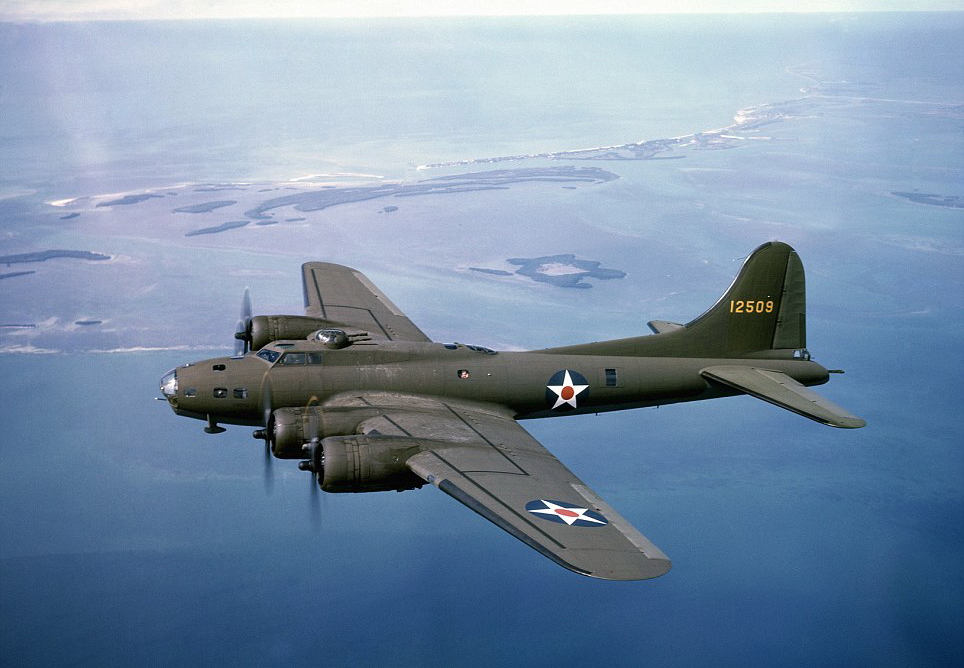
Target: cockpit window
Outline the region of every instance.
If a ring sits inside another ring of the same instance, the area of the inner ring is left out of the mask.
[[[287,352],[282,357],[279,364],[288,366],[293,365],[304,365],[306,361],[306,354],[302,352]]]
[[[274,363],[280,357],[280,353],[276,351],[267,349],[261,349],[257,354],[258,357],[264,359],[270,363]]]

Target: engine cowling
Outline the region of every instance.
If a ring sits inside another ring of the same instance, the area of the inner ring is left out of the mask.
[[[311,408],[284,408],[276,410],[272,415],[270,434],[271,449],[274,456],[283,459],[304,459],[306,455],[303,445],[314,438],[320,437],[323,432],[320,417],[316,411],[313,419]]]
[[[336,324],[324,319],[305,316],[287,315],[261,315],[251,318],[246,335],[249,342],[251,350],[259,350],[266,345],[274,341],[304,339],[320,329],[332,328]]]
[[[420,488],[425,482],[406,467],[407,459],[421,450],[412,439],[384,436],[354,435],[329,437],[322,440],[319,446],[323,449],[322,464],[323,469],[319,474],[319,484],[324,491],[335,492],[401,491]]]
[[[283,459],[314,459],[310,450],[305,448],[318,438],[316,447],[321,449],[317,470],[319,486],[325,491],[337,493],[345,492],[402,491],[421,487],[425,482],[406,467],[407,459],[421,450],[417,442],[410,438],[374,435],[350,435],[322,437],[326,433],[343,433],[354,429],[357,418],[345,423],[338,413],[327,414],[321,407],[282,408],[273,412],[271,422],[271,449],[274,456]]]
[[[344,434],[354,432],[358,422],[358,417],[335,411],[327,411],[321,406],[310,406],[308,407],[290,407],[277,409],[272,414],[269,434],[272,453],[277,457],[283,459],[304,459],[309,456],[303,446],[316,438],[321,439],[327,434]]]

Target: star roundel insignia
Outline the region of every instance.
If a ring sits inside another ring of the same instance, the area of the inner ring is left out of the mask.
[[[559,523],[564,523],[570,526],[597,527],[604,526],[609,523],[604,516],[587,508],[564,502],[541,499],[528,502],[525,507],[527,511],[543,519]]]
[[[563,411],[570,411],[578,408],[578,400],[585,401],[588,397],[589,382],[580,373],[567,369],[555,373],[548,381],[546,393],[546,400],[552,410]]]

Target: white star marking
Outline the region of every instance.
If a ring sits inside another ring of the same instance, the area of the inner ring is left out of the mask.
[[[570,526],[578,520],[600,524],[607,524],[607,522],[585,515],[589,508],[565,507],[546,500],[541,499],[539,500],[547,506],[545,509],[533,509],[528,512],[535,513],[544,514],[557,517],[562,520]]]
[[[589,385],[574,385],[570,375],[569,370],[566,370],[562,386],[547,386],[548,389],[557,395],[557,400],[551,409],[555,409],[564,404],[567,404],[577,409],[577,401],[578,395],[587,389]]]

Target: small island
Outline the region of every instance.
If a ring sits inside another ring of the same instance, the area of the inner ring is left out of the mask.
[[[892,191],[891,194],[897,196],[907,199],[914,203],[951,208],[964,208],[964,200],[958,196],[944,195],[929,193]]]
[[[185,234],[186,237],[198,236],[200,235],[221,233],[229,230],[243,227],[249,224],[250,221],[232,221],[221,224],[221,225],[198,229]]]
[[[600,261],[580,260],[573,254],[561,254],[552,256],[545,256],[534,258],[511,258],[507,260],[510,264],[520,265],[516,273],[530,278],[535,281],[547,283],[560,287],[586,289],[591,288],[592,284],[581,282],[587,278],[593,278],[605,280],[624,278],[627,274],[620,270],[602,268]]]
[[[492,275],[501,276],[509,276],[513,275],[512,272],[507,271],[503,270],[491,269],[475,267],[469,267],[468,270]]]
[[[4,273],[0,274],[0,279],[14,278],[15,277],[28,275],[35,274],[37,271],[30,270],[28,271],[21,271]]]
[[[96,205],[98,207],[105,207],[117,205],[132,205],[154,198],[163,198],[162,195],[153,194],[149,194],[126,195],[119,199],[101,202]]]
[[[87,251],[65,250],[49,250],[37,252],[0,256],[0,264],[4,264],[9,265],[17,263],[42,262],[49,259],[62,258],[79,259],[93,261],[102,261],[111,259],[110,256],[94,252]]]
[[[588,278],[606,280],[624,278],[627,272],[601,267],[601,262],[577,259],[573,253],[531,258],[509,258],[507,262],[520,267],[514,273],[531,279],[538,282],[547,283],[558,287],[584,289],[593,287],[590,283],[582,282]],[[503,270],[477,267],[469,267],[468,270],[490,275],[504,277],[512,276],[513,272]]]
[[[173,209],[173,212],[178,213],[206,213],[222,207],[228,206],[238,203],[234,200],[220,200],[218,201],[214,201],[202,203],[194,205],[186,206]]]

